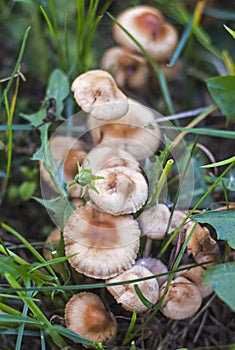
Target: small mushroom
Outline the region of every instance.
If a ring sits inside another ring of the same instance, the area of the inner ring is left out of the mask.
[[[85,157],[88,151],[88,146],[82,140],[78,140],[72,137],[66,136],[54,136],[49,143],[50,151],[52,155],[56,162],[57,168],[63,163],[64,167],[64,179],[67,184],[74,180],[74,178],[77,173],[77,160],[80,165]],[[57,190],[49,174],[45,168],[42,161],[40,163],[40,174],[42,178],[53,190],[57,192]],[[69,193],[71,197],[79,197],[81,193],[81,189],[80,185],[76,184],[68,188]]]
[[[112,168],[102,169],[95,174],[103,179],[94,180],[93,183],[98,191],[88,190],[89,195],[92,201],[100,208],[106,212],[116,215],[135,213],[143,206],[147,199],[148,195],[148,186],[144,176],[140,173],[124,166],[119,166]]]
[[[64,231],[65,253],[68,255],[76,254],[69,259],[70,264],[79,272],[89,277],[105,279],[112,277],[131,267],[134,263],[139,247],[140,230],[137,221],[128,215],[114,216],[108,213],[103,212],[97,209],[89,201],[84,206],[79,208],[73,212],[65,226]]]
[[[120,303],[124,309],[131,311],[142,312],[148,311],[148,307],[146,305],[145,306],[137,294],[134,287],[134,283],[130,284],[123,284],[111,286],[106,287],[113,296],[119,305]],[[148,270],[144,267],[139,265],[134,265],[133,267],[117,276],[113,278],[106,281],[108,283],[114,283],[127,281],[152,276],[153,274]],[[157,280],[154,278],[135,283],[139,288],[144,297],[152,304],[156,304],[158,300],[159,296],[159,288]]]
[[[111,72],[117,84],[121,88],[127,88],[137,89],[146,86],[148,80],[149,74],[149,69],[145,59],[139,55],[134,54],[129,52],[121,47],[112,47],[106,51],[102,59],[101,64],[103,68]]]
[[[157,280],[160,287],[168,278],[168,270],[165,264],[159,259],[148,257],[142,257],[136,261],[136,265],[139,265],[144,267],[148,269],[153,275],[164,274],[164,275],[157,277]]]
[[[202,266],[205,268],[208,268],[216,265],[219,262],[217,261],[220,257],[220,250],[218,244],[216,244],[214,248],[211,251],[207,252],[201,252],[197,253],[194,257],[194,261],[195,259],[196,263],[201,264],[206,263]]]
[[[148,238],[160,240],[163,239],[167,229],[168,223],[170,216],[170,211],[168,207],[164,204],[157,204],[142,212],[138,218],[138,220],[142,233],[148,237]]]
[[[65,317],[66,327],[70,330],[76,333],[85,339],[94,342],[100,342],[104,344],[108,344],[114,341],[116,337],[117,331],[117,323],[112,313],[107,311],[102,301],[96,294],[88,292],[82,292],[75,295],[67,302],[65,309]]]
[[[195,229],[188,242],[187,247],[190,252],[193,256],[194,258],[197,254],[201,253],[204,255],[211,252],[215,248],[217,244],[215,240],[211,237],[209,230],[205,227],[203,227],[199,224],[197,224]],[[195,222],[191,222],[188,227],[186,233],[186,239],[191,233],[192,229],[195,224]]]
[[[128,112],[121,118],[113,122],[105,123],[96,119],[91,116],[88,119],[88,127],[94,143],[96,145],[100,143],[109,142],[110,146],[122,149],[128,152],[138,160],[142,160],[154,154],[160,145],[160,131],[157,123],[156,114],[150,109],[136,101],[128,98],[129,106]]]
[[[175,277],[176,278],[180,276],[184,277],[191,281],[192,282],[200,289],[202,296],[202,298],[205,298],[210,295],[213,291],[212,287],[208,285],[203,285],[203,276],[205,272],[205,269],[201,266],[190,267],[192,266],[190,265],[181,265],[177,268],[182,271],[180,271],[176,272]]]
[[[112,76],[107,72],[103,70],[91,70],[77,77],[74,81],[72,85],[71,89],[74,93],[74,96],[76,101],[83,111],[87,112],[94,117],[98,119],[105,120],[111,120],[115,119],[120,118],[127,112],[128,108],[128,102],[127,98],[117,86]]]
[[[161,312],[167,317],[174,320],[180,320],[189,318],[195,315],[201,305],[202,301],[202,296],[199,288],[193,283],[184,277],[180,276],[173,280],[166,294],[161,306]],[[166,281],[162,286],[160,290],[161,298],[165,291]]]
[[[162,14],[154,8],[150,6],[141,5],[130,8],[122,12],[117,18],[117,22],[121,25],[135,38],[154,60],[159,61],[166,60],[173,52],[176,46],[178,40],[178,36],[177,32],[173,26],[165,22]],[[130,37],[115,23],[113,30],[113,36],[117,43],[131,51],[142,53],[140,49]]]

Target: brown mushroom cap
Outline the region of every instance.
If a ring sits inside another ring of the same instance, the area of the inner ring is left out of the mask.
[[[65,317],[66,327],[70,330],[78,334],[85,339],[94,342],[101,342],[105,344],[109,344],[111,342],[116,338],[117,330],[117,323],[112,313],[107,311],[102,301],[96,294],[87,292],[83,292],[73,296],[67,303],[65,309]]]
[[[209,253],[214,249],[216,245],[216,241],[210,236],[210,234],[209,230],[205,227],[203,227],[199,224],[197,224],[195,230],[189,240],[187,246],[188,250],[190,251],[193,256],[195,256],[200,253],[204,254]],[[193,227],[195,224],[195,222],[191,222],[188,226],[186,233],[186,238],[188,237],[191,232]]]
[[[166,273],[165,275],[157,277],[157,280],[160,287],[168,278],[168,273],[167,275],[168,270],[165,264],[159,259],[148,257],[144,257],[142,258],[141,258],[136,261],[136,265],[138,265],[142,266],[146,268],[154,275],[156,275]]]
[[[178,320],[186,319],[194,316],[200,307],[202,302],[202,296],[200,291],[198,287],[187,279],[183,277],[177,277],[170,285],[165,297],[161,306],[161,312],[167,317],[171,319]],[[166,283],[161,286],[160,293],[162,297],[165,289]]]
[[[149,75],[149,69],[145,59],[138,55],[129,52],[121,47],[112,47],[106,51],[102,59],[101,64],[103,68],[111,72],[118,86],[122,88],[131,88],[136,89],[141,87],[146,86]]]
[[[56,136],[51,139],[49,145],[52,156],[55,160],[58,167],[64,162],[64,179],[67,184],[73,181],[75,176],[78,171],[77,165],[77,161],[81,164],[88,151],[88,147],[83,141],[67,136]],[[40,174],[42,178],[53,190],[57,191],[57,190],[49,174],[44,167],[43,162],[40,162]],[[81,193],[81,189],[80,185],[76,184],[68,188],[69,193],[71,197],[79,197]]]
[[[112,277],[131,267],[134,263],[139,247],[140,230],[137,222],[132,217],[127,215],[119,216],[115,216],[98,210],[88,202],[82,207],[73,212],[65,226],[64,231],[64,238],[66,255],[77,254],[69,259],[70,264],[79,272],[84,274],[90,277],[103,279]]]
[[[75,100],[82,109],[84,111],[91,114],[93,117],[104,120],[111,120],[119,118],[123,116],[127,112],[128,108],[128,103],[127,98],[121,91],[117,86],[114,79],[108,72],[101,70],[91,70],[77,77],[74,81],[72,85],[71,89],[74,93]]]
[[[162,238],[163,240],[168,224],[168,223],[170,216],[170,211],[168,207],[164,204],[157,204],[142,212],[138,218],[138,222],[139,222],[142,233],[148,237],[148,238],[161,240]]]
[[[179,271],[175,274],[175,278],[181,276],[186,278],[192,282],[200,289],[202,296],[202,298],[205,298],[210,295],[213,291],[212,287],[208,285],[203,285],[203,276],[205,272],[205,269],[201,266],[190,267],[190,265],[181,265],[177,268],[181,269],[183,268],[187,268],[187,269],[180,271]]]
[[[161,13],[153,7],[142,5],[130,8],[122,12],[117,18],[117,22],[125,28],[141,45],[149,54],[154,60],[160,61],[168,59],[175,49],[178,39],[178,34],[173,26],[165,22]],[[134,42],[116,23],[113,29],[113,36],[117,43],[130,50],[140,53],[142,52],[138,46]]]
[[[156,122],[156,114],[151,110],[138,102],[128,98],[129,106],[128,112],[121,118],[112,122],[106,123],[99,121],[91,116],[88,119],[88,127],[94,143],[96,145],[99,143],[109,142],[111,146],[125,150],[138,160],[142,160],[154,154],[160,145],[160,137],[161,137],[159,128]],[[151,128],[147,126],[151,123]]]
[[[124,166],[119,166],[112,168],[102,169],[95,174],[104,178],[102,179],[94,180],[94,185],[99,193],[98,193],[91,189],[88,190],[90,198],[94,201],[97,206],[103,210],[114,215],[135,213],[143,206],[147,199],[148,195],[148,186],[144,176],[140,173]]]
[[[148,310],[148,307],[144,305],[138,296],[136,292],[134,287],[134,283],[130,284],[110,286],[106,288],[113,296],[117,302],[117,303],[121,304],[123,308],[130,311],[143,312]],[[144,277],[152,276],[153,274],[143,266],[134,265],[133,267],[117,276],[113,278],[106,281],[108,283],[112,283],[121,282],[125,281],[132,280]],[[158,300],[159,296],[159,288],[157,280],[155,278],[147,280],[136,283],[144,297],[150,302],[155,305]]]

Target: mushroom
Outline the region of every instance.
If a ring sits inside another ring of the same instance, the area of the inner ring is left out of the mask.
[[[108,141],[96,146],[89,152],[83,162],[82,167],[86,168],[90,166],[93,174],[97,173],[99,170],[103,169],[112,168],[118,166],[124,166],[130,168],[135,171],[141,171],[139,164],[133,156],[129,153],[121,149],[110,146]]]
[[[186,278],[192,282],[200,289],[202,296],[202,298],[205,298],[210,295],[213,291],[212,287],[208,285],[203,285],[203,276],[205,272],[205,269],[201,266],[197,266],[193,267],[190,265],[181,265],[177,268],[182,271],[179,271],[175,273],[175,278],[181,276]]]
[[[128,152],[138,160],[142,160],[154,154],[160,145],[160,131],[156,121],[156,113],[150,109],[136,101],[128,98],[129,106],[129,110],[123,117],[113,122],[105,123],[96,119],[91,116],[88,119],[88,127],[94,143],[96,145],[99,143],[109,142],[110,146],[122,149]]]
[[[146,268],[154,275],[158,275],[165,274],[156,278],[160,287],[168,278],[168,270],[165,264],[159,259],[148,257],[142,257],[136,261],[136,265],[138,265],[142,266]]]
[[[161,312],[167,317],[174,320],[180,320],[189,318],[193,316],[197,312],[201,305],[202,301],[202,296],[199,288],[193,283],[184,277],[180,276],[173,280],[168,289],[161,305]],[[165,282],[160,289],[160,293],[161,297],[164,295],[167,282]]]
[[[71,89],[74,93],[74,96],[76,101],[83,111],[90,113],[93,117],[104,120],[111,120],[115,119],[120,118],[127,112],[128,108],[128,102],[127,98],[116,85],[115,81],[111,75],[107,72],[103,70],[91,70],[77,77],[74,81],[72,85]]]
[[[149,74],[149,69],[145,59],[139,55],[134,54],[129,52],[121,47],[112,47],[106,51],[103,57],[101,62],[101,66],[105,69],[111,72],[118,86],[122,88],[127,88],[137,89],[146,86],[148,80]]]
[[[70,298],[66,305],[65,310],[65,319],[66,327],[70,330],[78,334],[85,339],[94,342],[100,342],[106,344],[108,344],[115,340],[117,332],[117,323],[112,313],[107,311],[102,301],[96,294],[88,292],[82,292],[77,294]]]
[[[122,12],[117,18],[117,22],[129,32],[149,54],[154,60],[159,61],[166,60],[173,52],[176,46],[178,39],[178,34],[174,27],[170,24],[165,22],[162,14],[156,9],[150,6],[141,5],[130,8]],[[142,53],[141,49],[136,44],[116,23],[113,29],[113,36],[117,43],[131,51]]]
[[[87,190],[91,199],[98,207],[106,212],[113,214],[113,215],[128,214],[137,212],[145,203],[148,197],[148,185],[143,175],[139,172],[124,166],[119,166],[112,168],[102,169],[96,173],[96,176],[103,177],[103,179],[94,180],[93,183],[98,192],[91,190]]]
[[[64,168],[64,179],[67,184],[74,180],[74,178],[77,173],[77,160],[80,165],[85,157],[88,151],[88,146],[82,140],[78,140],[72,137],[66,136],[54,136],[50,141],[48,146],[52,155],[56,162],[56,166],[59,167],[63,162]],[[58,191],[56,187],[49,174],[45,168],[42,161],[40,163],[40,174],[45,183],[47,183],[54,191]],[[69,193],[71,197],[79,197],[81,193],[81,185],[76,184],[68,188]]]
[[[162,239],[163,239],[167,229],[168,223],[170,216],[170,211],[168,207],[164,204],[157,204],[142,212],[138,218],[138,220],[142,233],[148,237],[148,238],[161,240]]]
[[[145,305],[143,303],[136,292],[134,285],[137,285],[145,298],[152,304],[156,304],[158,300],[159,296],[159,288],[157,280],[154,278],[146,280],[140,282],[129,284],[123,284],[111,286],[106,287],[113,296],[119,305],[120,303],[124,309],[131,311],[142,312],[148,311],[148,307]],[[154,275],[144,267],[139,265],[134,265],[133,267],[117,276],[113,278],[106,281],[108,283],[114,283],[127,281],[152,276]]]
[[[72,254],[76,254],[69,259],[70,264],[79,272],[89,277],[105,279],[112,277],[131,267],[134,263],[139,247],[140,230],[137,221],[128,215],[114,216],[108,213],[103,212],[97,209],[88,201],[84,206],[79,208],[73,212],[65,226],[64,231],[65,252],[67,256]]]
[[[214,248],[211,251],[207,252],[201,252],[197,253],[194,257],[194,261],[195,259],[196,263],[201,264],[205,263],[206,264],[202,266],[205,268],[208,268],[214,266],[219,262],[215,261],[218,260],[220,257],[220,250],[218,244],[216,244]]]
[[[200,253],[204,255],[209,253],[213,251],[217,244],[215,240],[210,236],[210,234],[209,230],[205,227],[203,227],[199,224],[197,224],[195,229],[189,240],[187,244],[187,247],[190,252],[193,256],[194,257]],[[186,239],[191,233],[192,229],[195,224],[195,222],[191,222],[188,227],[186,233]]]
[[[171,219],[170,227],[170,231],[175,231],[180,225],[186,217],[187,215],[186,211],[180,210],[175,209],[173,212]],[[188,227],[188,223],[186,222],[184,225],[185,229],[186,228]]]

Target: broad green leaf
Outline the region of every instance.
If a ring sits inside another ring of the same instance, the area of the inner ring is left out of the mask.
[[[235,76],[219,76],[217,77],[213,77],[206,80],[207,86],[212,97],[221,110],[225,115],[228,121],[229,120],[235,120]]]
[[[208,284],[212,286],[215,292],[221,300],[222,300],[235,312],[235,262],[228,262],[230,263],[225,263],[217,265],[215,267],[207,269],[204,275],[204,284]]]
[[[22,183],[19,188],[19,193],[22,199],[26,201],[30,199],[34,192],[36,188],[36,182],[30,181],[26,181]]]
[[[227,211],[211,211],[204,213],[198,214],[191,216],[192,217],[190,218],[199,223],[206,223],[212,226],[213,226],[216,231],[218,240],[219,239],[228,241],[228,242],[231,248],[235,249],[235,211],[231,210]]]
[[[21,117],[22,117],[28,121],[29,121],[32,126],[37,127],[43,122],[43,120],[46,116],[46,108],[44,107],[43,106],[40,110],[32,114],[27,114],[21,113]]]

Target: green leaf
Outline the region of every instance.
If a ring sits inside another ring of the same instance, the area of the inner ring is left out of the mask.
[[[212,286],[215,292],[221,300],[223,300],[234,312],[235,310],[235,262],[228,262],[230,263],[225,263],[217,265],[215,267],[207,269],[204,275],[204,284],[208,284]]]
[[[6,324],[7,322],[12,323],[22,323],[22,322],[26,323],[40,325],[38,326],[43,325],[43,323],[37,320],[30,317],[24,316],[26,317],[16,315],[12,315],[5,314],[1,315],[0,316],[0,325],[1,323]]]
[[[19,193],[22,199],[26,201],[30,199],[34,192],[36,188],[36,183],[31,181],[26,181],[22,183],[19,188]]]
[[[235,31],[228,27],[229,26],[224,25],[225,29],[229,32],[234,39],[235,39]]]
[[[22,117],[28,121],[29,121],[32,126],[37,127],[42,123],[44,118],[45,118],[46,114],[46,108],[44,107],[43,106],[40,110],[32,114],[26,114],[22,113],[20,114],[21,116]]]
[[[235,76],[219,76],[217,77],[213,77],[206,80],[207,86],[212,97],[217,104],[228,120],[235,120]]]
[[[231,210],[227,210],[229,211],[211,211],[204,213],[191,216],[191,219],[199,223],[205,223],[209,224],[214,227],[216,231],[218,240],[219,239],[228,241],[228,242],[231,248],[235,249],[235,211]]]

